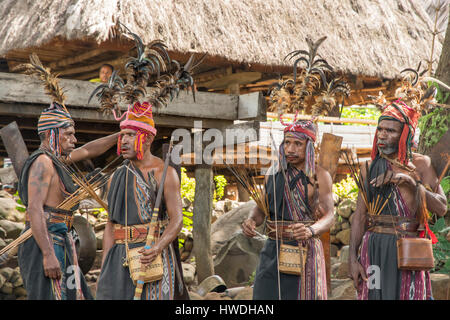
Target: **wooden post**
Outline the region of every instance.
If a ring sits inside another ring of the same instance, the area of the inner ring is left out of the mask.
[[[334,135],[329,133],[324,133],[322,137],[320,148],[319,161],[319,165],[330,173],[332,180],[333,180],[336,173],[340,156],[341,146],[344,137]],[[326,265],[326,270],[327,286],[329,294],[331,294],[331,270],[330,247],[330,231],[321,234],[321,239],[323,246]]]
[[[244,189],[240,183],[237,184],[238,194],[238,201],[241,202],[248,202],[250,200],[250,196],[248,192]]]
[[[206,278],[214,274],[214,270],[211,247],[211,218],[213,199],[213,174],[212,167],[208,165],[197,165],[195,169],[195,196],[194,203],[193,226],[194,253],[196,261],[198,283],[200,283]]]

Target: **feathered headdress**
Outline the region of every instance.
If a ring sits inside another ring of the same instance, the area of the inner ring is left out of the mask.
[[[135,147],[138,159],[143,159],[143,144],[148,134],[156,135],[156,130],[153,118],[152,107],[166,107],[168,102],[178,95],[181,89],[191,89],[195,100],[195,86],[191,73],[193,69],[199,65],[205,56],[201,58],[199,62],[194,63],[194,54],[185,65],[181,66],[179,62],[170,58],[165,44],[160,40],[153,41],[146,46],[138,35],[132,32],[124,25],[120,23],[124,30],[121,34],[134,40],[136,51],[136,57],[130,57],[125,65],[126,77],[126,85],[117,74],[113,73],[108,84],[101,85],[94,90],[89,100],[95,95],[101,102],[102,110],[112,110],[116,120],[121,121],[120,128],[131,128],[137,131]],[[122,116],[118,104],[122,98],[129,105],[127,110]],[[119,155],[121,142],[119,137],[118,150]]]
[[[279,116],[283,113],[292,112],[297,113],[301,110],[305,110],[309,107],[312,107],[311,111],[314,116],[328,114],[337,104],[337,99],[342,95],[342,99],[350,94],[350,89],[347,83],[343,80],[336,77],[330,64],[317,53],[319,47],[327,37],[323,37],[314,43],[310,38],[306,38],[308,50],[296,50],[288,54],[284,59],[295,59],[293,67],[293,77],[284,81],[280,81],[270,93],[270,109],[277,112]],[[300,63],[304,63],[304,68],[299,76],[297,71]]]
[[[58,75],[51,73],[51,69],[47,67],[44,67],[36,53],[32,53],[29,58],[30,58],[30,63],[21,64],[14,68],[14,71],[23,71],[25,74],[38,76],[41,81],[43,82],[45,93],[52,98],[52,102],[56,102],[62,107],[65,112],[68,112],[64,104],[66,98],[62,89],[59,84]]]
[[[43,110],[38,121],[38,132],[39,134],[48,130],[50,134],[49,137],[49,146],[56,156],[60,156],[62,152],[60,142],[59,129],[75,125],[70,114],[65,106],[65,97],[63,89],[60,87],[57,75],[51,73],[50,68],[44,67],[39,58],[34,52],[30,56],[30,63],[20,65],[15,68],[15,70],[24,70],[24,73],[31,75],[37,75],[44,85],[45,93],[51,97],[52,101],[49,107]]]
[[[401,79],[400,86],[395,92],[396,100],[389,104],[381,92],[378,97],[372,97],[376,106],[383,112],[377,122],[384,120],[395,120],[404,123],[398,147],[398,161],[405,166],[412,157],[412,153],[411,149],[416,128],[418,124],[418,120],[423,112],[429,108],[430,103],[434,100],[437,90],[435,86],[429,86],[428,82],[432,81],[437,83],[445,88],[450,89],[448,86],[433,77],[423,76],[426,71],[420,71],[421,64],[420,62],[417,69],[409,68],[404,69],[399,73],[403,75]],[[372,151],[372,159],[374,159],[378,153],[377,140],[377,135],[375,134]]]

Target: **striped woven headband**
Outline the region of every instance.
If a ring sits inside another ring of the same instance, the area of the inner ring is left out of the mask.
[[[73,120],[69,114],[61,110],[54,108],[49,108],[44,110],[41,115],[38,122],[38,133],[51,129],[56,128],[61,128],[69,126],[74,124]]]

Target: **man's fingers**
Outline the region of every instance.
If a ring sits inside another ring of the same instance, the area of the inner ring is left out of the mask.
[[[365,281],[369,280],[368,279],[364,269],[361,264],[360,266],[359,264],[359,272],[361,276],[361,278]]]
[[[353,282],[355,289],[358,289],[358,276],[357,276],[353,278]]]

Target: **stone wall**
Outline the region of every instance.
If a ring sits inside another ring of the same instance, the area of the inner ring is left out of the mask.
[[[5,191],[1,190],[0,193],[0,249],[2,249],[18,237],[25,227],[25,213],[18,210],[17,207],[22,207],[16,203],[15,198]],[[8,300],[25,299],[27,294],[23,286],[23,282],[21,277],[16,254],[14,256],[0,266],[0,300]]]

